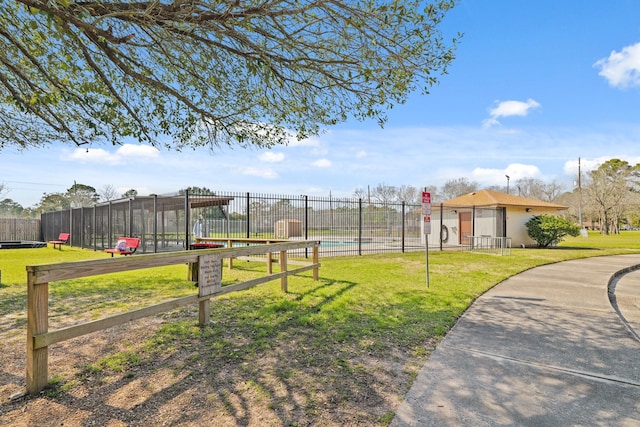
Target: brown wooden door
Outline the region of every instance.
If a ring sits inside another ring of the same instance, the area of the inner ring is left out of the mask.
[[[459,231],[460,229],[459,238],[459,244],[467,245],[471,244],[471,237],[473,232],[472,221],[472,212],[459,212]]]

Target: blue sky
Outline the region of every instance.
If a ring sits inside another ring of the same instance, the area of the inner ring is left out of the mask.
[[[406,104],[393,109],[383,130],[374,122],[351,121],[332,128],[316,138],[268,150],[229,148],[176,151],[159,150],[138,144],[84,148],[60,145],[24,151],[9,149],[0,152],[0,180],[10,191],[3,195],[27,207],[38,203],[43,193],[63,192],[75,182],[101,189],[108,184],[123,192],[134,187],[140,195],[170,193],[189,186],[207,187],[215,191],[245,191],[274,194],[352,196],[355,189],[385,183],[390,185],[441,186],[448,180],[465,177],[483,186],[506,185],[506,174],[513,180],[526,177],[560,181],[570,191],[576,178],[579,156],[584,172],[611,158],[620,158],[635,164],[640,162],[640,0],[597,1],[593,0],[463,0],[447,17],[442,30],[447,34],[464,33],[454,64],[429,95],[413,94]]]

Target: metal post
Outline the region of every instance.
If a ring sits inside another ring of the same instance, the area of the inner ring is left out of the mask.
[[[471,246],[471,250],[475,249],[474,248],[474,244],[475,242],[474,237],[476,233],[475,232],[475,225],[476,213],[476,209],[475,204],[472,208],[472,227]]]
[[[80,217],[81,215],[80,222],[80,230],[81,228],[80,237],[80,248],[84,248],[85,238],[85,224],[84,207],[80,207]]]
[[[154,249],[154,253],[158,253],[158,238],[157,234],[158,230],[157,207],[157,193],[152,196],[154,197],[153,204],[153,217],[154,215],[153,224],[153,231]]]
[[[184,207],[185,211],[185,249],[188,250],[190,249],[190,210],[189,191],[187,188],[185,191]]]
[[[363,217],[363,213],[362,200],[360,197],[359,202],[359,215],[358,236],[358,254],[362,256],[362,249]]]
[[[127,236],[129,237],[133,237],[132,233],[133,229],[133,207],[132,198],[129,198],[128,206],[129,208],[129,218],[128,231]]]
[[[402,215],[402,224],[401,228],[402,232],[401,245],[401,252],[404,253],[405,251],[405,201],[402,201],[402,209],[401,207]]]
[[[507,238],[507,208],[503,206],[503,236],[502,253],[503,255],[506,248]]]
[[[428,238],[428,234],[425,234],[426,250],[426,286],[428,289],[430,284],[429,265],[429,249]]]
[[[581,160],[579,156],[578,163],[578,179],[579,201],[579,216],[580,230],[581,234],[583,237],[587,237],[587,234],[584,229],[582,214],[582,201],[581,180]]]
[[[108,236],[108,246],[109,248],[113,247],[112,244],[112,203],[113,202],[109,201],[108,208],[108,222],[107,226]]]
[[[248,191],[246,194],[246,214],[247,212],[246,219],[246,237],[250,239],[250,194]]]
[[[304,227],[305,231],[304,232],[304,236],[305,240],[308,240],[308,231],[309,225],[308,220],[309,222],[308,211],[309,210],[308,203],[308,196],[304,194]],[[305,247],[305,258],[308,258],[308,249],[309,248]]]
[[[440,251],[443,251],[443,224],[443,203],[440,203],[440,242],[439,247]]]
[[[94,204],[93,209],[93,225],[92,227],[93,231],[92,236],[93,234],[93,248],[95,252],[97,249],[97,205]]]

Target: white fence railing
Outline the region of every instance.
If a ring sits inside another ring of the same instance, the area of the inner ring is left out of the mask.
[[[476,236],[468,236],[470,243],[463,246],[463,249],[474,252],[489,253],[499,255],[511,255],[512,251],[512,239],[509,237]]]

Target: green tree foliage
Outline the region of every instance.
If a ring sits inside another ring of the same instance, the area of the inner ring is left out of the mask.
[[[626,161],[618,159],[612,159],[605,162],[597,169],[591,171],[588,176],[588,181],[585,193],[591,215],[596,218],[601,225],[601,231],[605,234],[612,232],[617,233],[620,222],[632,209],[638,205],[638,193],[640,181],[640,164],[633,166]]]
[[[45,212],[61,210],[66,210],[72,208],[87,207],[94,206],[98,201],[100,197],[95,188],[84,184],[75,183],[64,193],[44,193],[39,204],[35,209],[39,212]]]
[[[24,208],[20,204],[16,202],[11,199],[7,198],[8,199],[0,200],[0,217],[18,217],[22,215]]]
[[[547,247],[561,242],[567,235],[576,237],[580,234],[580,227],[562,218],[550,215],[539,215],[531,218],[525,225],[529,236],[536,241],[539,247]]]
[[[63,210],[68,210],[71,206],[71,202],[69,198],[66,194],[58,193],[45,193],[42,197],[39,204],[39,212],[45,212]]]
[[[447,12],[455,6],[455,0],[362,0],[344,1],[322,0],[261,0],[147,1],[7,0],[3,2],[0,23],[0,146],[10,145],[27,147],[59,141],[79,144],[106,142],[117,144],[125,137],[178,149],[190,146],[230,144],[244,146],[270,146],[287,142],[290,130],[300,139],[348,118],[385,120],[385,111],[402,102],[418,88],[426,94],[453,60],[458,34],[448,41],[438,29]]]
[[[138,191],[134,189],[130,189],[123,193],[121,197],[124,198],[134,198],[138,195]]]
[[[215,193],[211,190],[206,187],[203,187],[191,186],[184,189],[179,190],[178,193],[180,195],[184,195],[187,190],[191,196],[206,195],[215,195]]]
[[[71,208],[85,207],[92,206],[96,204],[99,199],[99,195],[94,187],[82,184],[74,183],[74,185],[69,188],[66,193],[66,196],[69,200]]]

